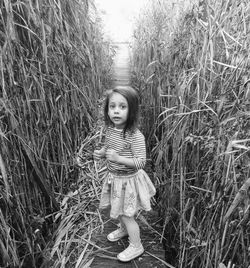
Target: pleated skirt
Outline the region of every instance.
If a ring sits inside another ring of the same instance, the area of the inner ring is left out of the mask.
[[[101,195],[99,208],[102,209],[110,207],[110,217],[115,219],[122,215],[130,217],[134,216],[139,210],[151,211],[151,198],[155,195],[156,191],[154,186],[149,177],[145,171],[141,169],[137,172],[131,175],[116,175],[109,172],[104,180]]]

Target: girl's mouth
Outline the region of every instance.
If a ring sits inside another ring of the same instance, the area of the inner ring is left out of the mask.
[[[120,120],[122,118],[118,117],[113,117],[113,120]]]

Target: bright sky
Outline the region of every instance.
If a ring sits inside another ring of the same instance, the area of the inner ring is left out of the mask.
[[[104,23],[105,28],[105,32],[115,41],[128,41],[132,35],[133,24],[141,9],[145,5],[148,0],[95,0],[97,8],[101,11],[102,19]]]

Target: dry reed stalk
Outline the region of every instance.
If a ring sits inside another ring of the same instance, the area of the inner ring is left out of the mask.
[[[59,267],[66,267],[70,263],[77,267],[88,265],[93,261],[91,261],[94,248],[101,251],[108,252],[107,249],[97,246],[93,239],[93,233],[103,228],[104,223],[101,219],[99,211],[93,211],[92,205],[96,204],[97,205],[99,201],[100,187],[101,181],[105,175],[103,165],[99,164],[95,166],[90,149],[99,140],[99,135],[94,134],[92,138],[90,134],[83,140],[78,153],[76,155],[76,161],[80,169],[78,181],[79,181],[79,188],[73,192],[71,191],[61,199],[61,211],[57,214],[60,214],[61,221],[57,231],[54,235],[54,242],[51,253],[51,258],[53,258],[53,267],[61,266]],[[89,164],[85,165],[84,161],[91,158]],[[99,180],[95,178],[97,171]]]
[[[78,259],[77,260],[75,267],[76,268],[77,268],[81,265],[84,255],[86,255],[86,251],[89,245],[89,244],[91,237],[91,232],[89,235],[88,241],[85,245],[85,246]]]
[[[250,186],[250,178],[248,178],[244,183],[239,190],[239,191],[236,195],[230,207],[227,212],[224,216],[224,222],[226,222],[230,216],[239,204],[247,198],[249,198],[248,195],[248,190]]]

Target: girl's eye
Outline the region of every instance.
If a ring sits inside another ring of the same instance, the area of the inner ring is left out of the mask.
[[[110,110],[111,109],[114,109],[115,107],[115,105],[109,105]]]
[[[122,109],[126,109],[126,106],[124,105],[121,106]]]

